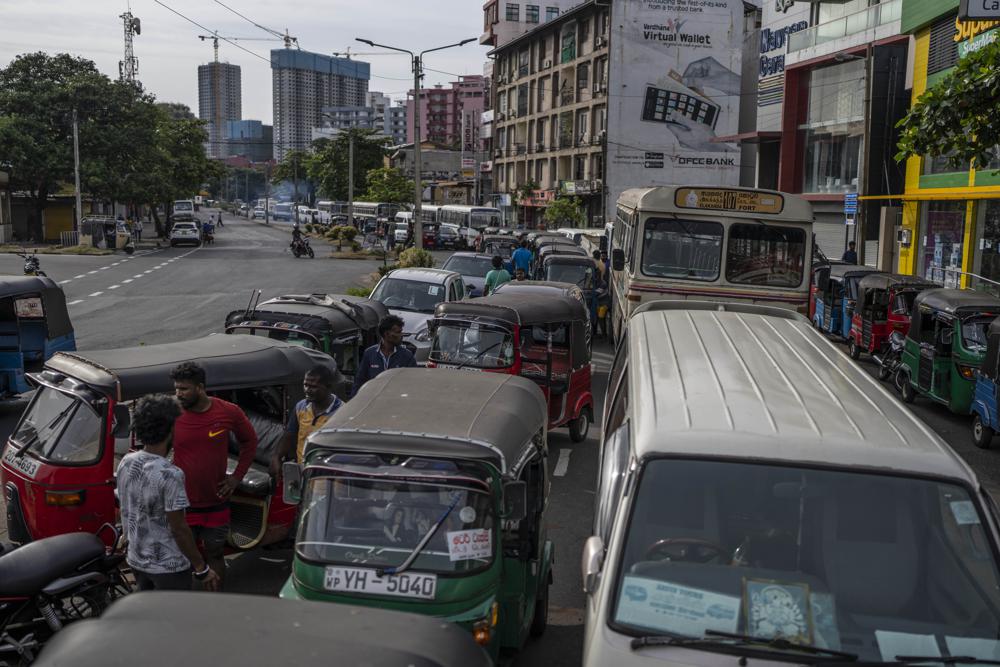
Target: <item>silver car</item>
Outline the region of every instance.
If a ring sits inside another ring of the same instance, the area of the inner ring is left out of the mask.
[[[371,294],[372,298],[382,303],[390,312],[403,320],[403,345],[412,351],[418,364],[426,364],[431,346],[431,337],[428,331],[428,323],[432,318],[437,304],[446,301],[455,301],[464,299],[466,290],[461,276],[458,272],[428,268],[400,268],[389,273],[380,280]]]

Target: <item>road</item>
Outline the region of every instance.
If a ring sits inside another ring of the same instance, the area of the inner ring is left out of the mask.
[[[265,298],[284,293],[339,292],[359,283],[378,266],[374,261],[323,259],[329,250],[318,242],[316,260],[296,260],[287,252],[288,230],[244,220],[227,220],[214,245],[197,249],[180,248],[138,253],[130,259],[120,255],[99,257],[42,256],[43,269],[65,288],[80,348],[108,348],[181,340],[219,331],[227,312],[245,306],[252,289],[262,288]],[[550,625],[543,639],[530,642],[513,664],[554,666],[580,664],[582,652],[584,598],[582,593],[579,558],[592,521],[599,433],[594,427],[585,443],[573,444],[564,428],[553,431],[549,439],[552,492],[547,528],[555,546],[554,586],[550,598]],[[911,408],[974,468],[988,489],[1000,489],[1000,451],[980,450],[971,445],[968,418],[952,415],[943,407],[920,398]],[[279,548],[254,551],[228,559],[227,590],[274,596],[290,573],[291,551]],[[594,349],[594,393],[601,413],[612,349],[605,344]],[[0,408],[0,437],[6,438],[24,404]],[[21,261],[15,256],[0,255],[0,273],[19,273]],[[861,366],[873,374],[876,366],[869,360],[862,360]],[[435,253],[440,263],[447,253]]]

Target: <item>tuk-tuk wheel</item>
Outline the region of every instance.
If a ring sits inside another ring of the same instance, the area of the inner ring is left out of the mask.
[[[577,418],[570,422],[569,429],[571,440],[576,443],[583,442],[588,435],[590,422],[588,412],[584,409]]]
[[[902,371],[899,372],[904,376],[897,379],[897,383],[900,388],[901,399],[906,403],[912,403],[916,397],[916,390],[913,386],[907,374]]]
[[[534,617],[529,631],[531,637],[538,638],[543,635],[547,627],[547,622],[549,599],[550,582],[547,580],[540,594],[536,601],[535,606]]]
[[[891,373],[891,369],[887,361],[884,358],[880,363],[877,375],[880,381],[884,381],[890,378]]]
[[[981,415],[975,413],[972,428],[973,443],[979,448],[984,449],[989,449],[996,431],[982,423]]]
[[[853,338],[848,343],[848,354],[851,359],[855,360],[859,359],[861,351]]]

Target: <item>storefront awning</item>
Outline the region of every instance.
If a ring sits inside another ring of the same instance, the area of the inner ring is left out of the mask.
[[[860,196],[858,200],[871,200],[934,201],[976,200],[989,199],[1000,199],[1000,188],[954,188],[943,191],[920,191],[909,193],[889,195],[872,195]]]
[[[714,143],[759,143],[779,141],[781,137],[781,132],[761,131],[753,131],[739,134],[715,137],[709,140]]]

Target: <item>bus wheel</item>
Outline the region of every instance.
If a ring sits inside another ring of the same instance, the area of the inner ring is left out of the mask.
[[[534,638],[539,638],[544,634],[547,627],[548,605],[550,584],[547,580],[535,604],[534,617],[530,629],[530,636]]]
[[[974,417],[972,429],[973,442],[978,448],[985,449],[989,449],[995,432],[993,429],[983,424],[981,417],[977,412]]]

